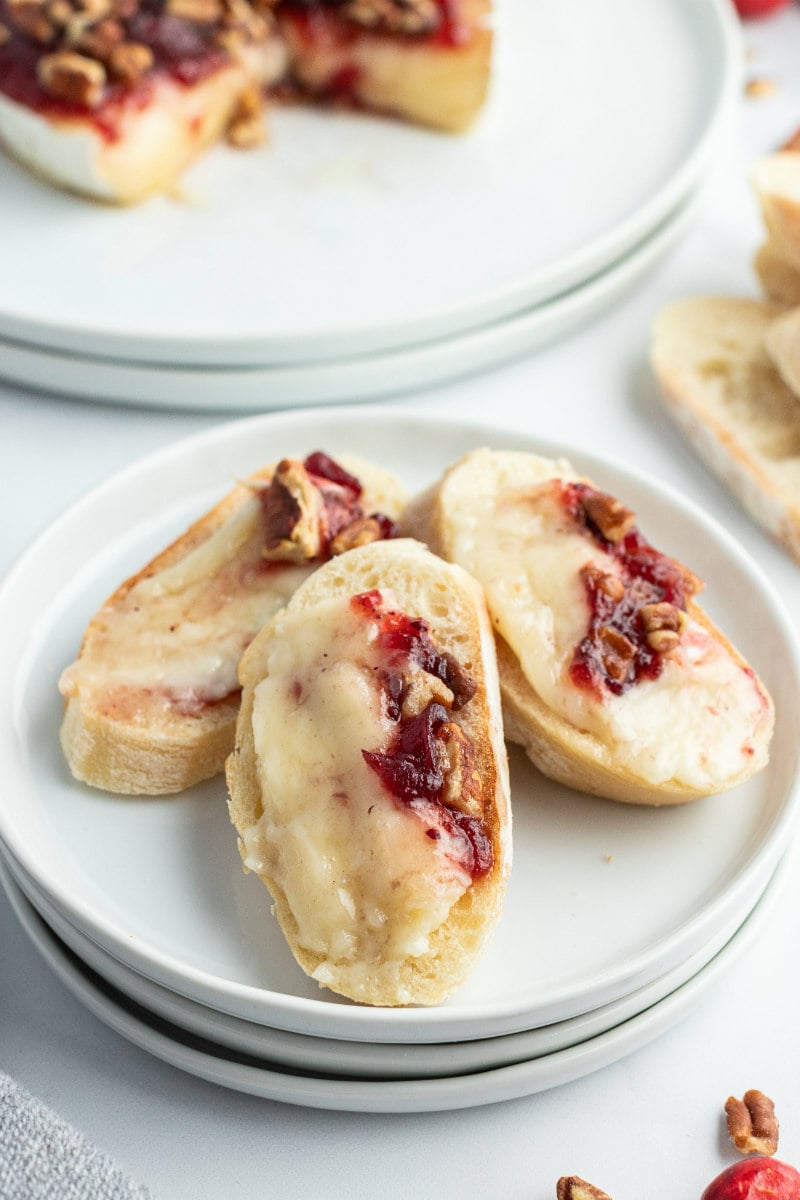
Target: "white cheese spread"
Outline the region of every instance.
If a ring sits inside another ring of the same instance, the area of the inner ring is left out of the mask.
[[[223,698],[238,688],[237,671],[241,655],[256,633],[289,598],[314,567],[307,565],[266,564],[262,557],[263,535],[259,500],[255,496],[249,499],[211,536],[170,567],[138,581],[122,598],[105,605],[93,622],[78,660],[63,673],[59,688],[66,697],[80,696],[82,704],[102,710],[108,702],[119,712],[121,690],[135,697],[141,708],[143,693],[149,702],[188,708]]]
[[[253,730],[264,813],[256,825],[243,833],[246,866],[271,878],[285,895],[296,922],[299,945],[322,959],[313,976],[324,985],[334,964],[339,980],[345,974],[352,997],[366,991],[375,967],[399,980],[404,960],[427,953],[431,937],[472,882],[443,828],[436,841],[426,835],[427,823],[388,793],[362,756],[362,749],[384,753],[397,726],[386,714],[377,675],[382,659],[375,645],[376,624],[353,609],[347,598],[336,598],[303,610],[283,612],[276,620],[266,662],[266,674],[254,695]],[[383,593],[387,608],[394,606],[389,592]]]

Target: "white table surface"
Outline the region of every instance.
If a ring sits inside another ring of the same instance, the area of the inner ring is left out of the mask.
[[[735,1157],[720,1117],[725,1097],[757,1086],[774,1098],[782,1124],[780,1156],[800,1166],[800,1019],[798,1015],[798,914],[800,910],[800,858],[796,849],[781,904],[756,945],[677,1027],[618,1063],[579,1081],[526,1099],[457,1112],[416,1116],[354,1115],[297,1108],[252,1098],[199,1081],[133,1047],[82,1009],[39,958],[5,904],[0,901],[0,1067],[66,1118],[162,1200],[217,1200],[222,1197],[427,1198],[474,1197],[550,1200],[560,1174],[580,1174],[619,1200],[697,1200],[707,1182]],[[749,263],[760,236],[760,221],[746,175],[755,158],[777,146],[800,122],[800,12],[800,7],[746,27],[747,75],[776,83],[772,96],[742,99],[735,127],[718,157],[693,228],[645,281],[592,325],[526,360],[431,393],[428,403],[440,413],[483,415],[628,462],[681,490],[726,524],[773,580],[800,632],[800,567],[758,529],[698,462],[663,415],[646,362],[649,325],[664,301],[695,292],[757,294]],[[72,500],[143,453],[227,418],[69,402],[0,385],[0,572]]]

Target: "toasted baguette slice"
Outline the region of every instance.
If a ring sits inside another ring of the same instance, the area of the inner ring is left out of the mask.
[[[761,160],[756,166],[753,176],[753,182],[770,242],[777,258],[795,269],[800,270],[800,153],[796,150],[782,150]]]
[[[691,598],[700,582],[689,570],[650,547],[636,528],[634,513],[578,476],[569,464],[518,452],[483,450],[472,453],[448,470],[441,482],[412,502],[401,523],[445,557],[466,567],[484,587],[496,635],[507,738],[520,743],[543,773],[578,790],[626,802],[651,805],[683,802],[739,784],[766,763],[773,718],[771,702],[752,672]]]
[[[393,533],[392,525],[364,515],[376,512],[397,516],[406,491],[392,475],[363,461],[346,459],[353,483],[343,487],[289,459],[259,471],[237,487],[160,554],[116,590],[89,623],[76,661],[63,673],[59,687],[67,700],[60,739],[73,776],[87,784],[126,794],[174,793],[222,771],[233,741],[239,702],[238,661],[253,636],[329,554],[343,552],[360,541]]]
[[[361,1003],[390,1006],[439,1003],[462,983],[472,969],[500,914],[512,854],[507,768],[493,640],[482,592],[468,574],[438,559],[414,541],[403,539],[361,547],[319,568],[255,639],[241,661],[242,702],[234,751],[228,761],[229,809],[245,868],[256,872],[274,899],[277,918],[298,964],[321,985]]]
[[[780,247],[769,237],[758,249],[754,257],[753,264],[754,270],[762,286],[767,299],[778,305],[785,306],[800,306],[800,268],[787,261],[783,255]]]
[[[696,297],[671,304],[659,315],[652,334],[651,361],[667,410],[706,465],[730,488],[751,516],[800,560],[800,403],[777,369],[768,350],[768,333],[783,310],[771,304],[744,299],[713,297]]]

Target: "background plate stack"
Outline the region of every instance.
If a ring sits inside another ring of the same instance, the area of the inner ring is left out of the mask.
[[[442,381],[529,350],[601,310],[655,262],[685,226],[741,81],[741,50],[736,23],[724,0],[608,0],[601,6],[498,0],[496,57],[491,97],[477,127],[464,137],[447,137],[359,115],[284,109],[272,113],[270,144],[249,154],[218,148],[187,176],[182,194],[126,210],[106,209],[50,190],[7,161],[0,179],[0,373],[15,381],[72,396],[197,409],[255,408],[376,397]]]
[[[607,461],[574,454],[574,466],[635,509],[645,537],[704,573],[706,610],[751,661],[774,696],[778,719],[769,767],[736,791],[675,808],[638,808],[590,798],[549,782],[516,751],[511,752],[515,861],[503,916],[491,946],[469,981],[447,1004],[431,1009],[362,1008],[320,990],[296,965],[270,912],[270,898],[254,876],[244,876],[227,814],[224,780],[216,779],[175,797],[123,798],[82,787],[72,780],[60,751],[58,675],[75,655],[86,622],[108,593],[226,490],[230,481],[281,455],[302,455],[312,448],[359,454],[397,473],[413,491],[432,482],[449,462],[480,444],[570,457],[570,447],[539,444],[516,430],[441,421],[415,411],[357,407],[258,416],[213,429],[145,459],[88,496],[41,536],[8,577],[0,593],[0,749],[4,766],[0,826],[4,886],[32,940],[79,998],[120,1033],[179,1067],[232,1088],[306,1105],[390,1112],[454,1108],[516,1097],[573,1079],[631,1051],[679,1017],[757,935],[768,912],[798,800],[798,743],[792,717],[800,675],[794,643],[780,606],[765,578],[724,530],[679,496]]]

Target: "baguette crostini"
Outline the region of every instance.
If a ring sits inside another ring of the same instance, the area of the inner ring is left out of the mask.
[[[253,641],[239,664],[243,693],[235,746],[227,764],[230,812],[245,869],[255,872],[271,893],[278,921],[299,966],[322,986],[361,1003],[392,1006],[439,1003],[470,973],[500,914],[511,857],[511,819],[494,645],[483,596],[475,580],[409,539],[363,546],[319,568]]]
[[[391,474],[351,457],[338,463],[319,451],[302,460],[285,459],[250,476],[159,555],[115,591],[88,624],[76,661],[63,672],[59,686],[66,703],[60,739],[73,776],[96,787],[127,794],[174,793],[222,771],[233,742],[239,695],[237,668],[241,654],[261,627],[323,561],[373,539],[393,536],[406,491]]]
[[[650,547],[635,525],[635,513],[576,474],[568,463],[517,452],[483,450],[475,451],[448,470],[440,482],[412,502],[403,517],[403,529],[471,572],[484,587],[497,640],[506,736],[521,745],[544,774],[577,790],[632,803],[652,805],[688,801],[741,783],[766,763],[773,722],[772,702],[755,675],[693,600],[701,581],[679,563]]]

